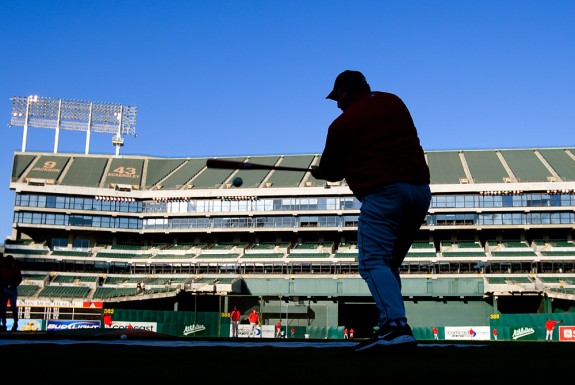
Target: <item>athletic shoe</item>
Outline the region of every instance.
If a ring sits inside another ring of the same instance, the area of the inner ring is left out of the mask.
[[[409,325],[395,326],[388,325],[379,329],[371,339],[358,344],[354,349],[356,351],[363,351],[367,350],[372,351],[378,350],[382,348],[387,348],[391,347],[396,348],[407,348],[416,346],[417,342],[413,335],[412,331]]]

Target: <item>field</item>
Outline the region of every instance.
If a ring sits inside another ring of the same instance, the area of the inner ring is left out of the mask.
[[[18,382],[50,384],[104,383],[117,384],[121,381],[137,381],[148,384],[154,381],[193,383],[197,381],[211,381],[217,384],[227,381],[237,382],[290,384],[301,383],[317,384],[360,383],[364,381],[386,384],[419,384],[427,382],[446,384],[531,384],[553,380],[573,381],[572,369],[575,345],[567,342],[522,342],[500,341],[459,345],[421,341],[417,348],[406,351],[393,349],[376,353],[355,353],[346,341],[303,340],[207,339],[186,339],[150,334],[127,334],[124,340],[121,332],[88,334],[75,331],[51,333],[4,333],[0,338],[0,351],[5,372],[18,375]]]

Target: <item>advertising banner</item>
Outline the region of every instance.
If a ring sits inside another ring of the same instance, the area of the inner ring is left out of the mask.
[[[256,326],[256,329],[254,333],[254,336],[250,337],[250,333],[251,329],[250,325],[246,324],[239,324],[238,327],[238,338],[275,338],[275,327],[272,325],[260,325]],[[230,336],[231,334],[231,324],[230,326]]]
[[[100,321],[76,320],[46,320],[46,330],[64,330],[87,329],[95,329],[100,328]]]
[[[112,321],[110,326],[106,325],[105,328],[118,329],[125,329],[144,330],[156,332],[157,330],[157,322],[144,322],[116,321]]]
[[[18,324],[17,331],[42,331],[42,320],[34,319],[19,319]],[[7,318],[6,323],[7,330],[9,331],[12,329],[14,322],[12,318]]]
[[[575,342],[575,326],[559,326],[559,340],[562,341],[568,341]]]
[[[490,340],[490,326],[469,326],[453,327],[445,326],[445,340]]]

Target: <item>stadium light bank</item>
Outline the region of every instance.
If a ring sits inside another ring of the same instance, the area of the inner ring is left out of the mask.
[[[24,97],[11,97],[12,104],[11,121],[8,127],[17,126],[23,126],[22,152],[26,151],[28,128],[47,128],[56,130],[54,144],[54,153],[58,152],[60,130],[86,131],[86,137],[85,154],[89,153],[91,132],[114,134],[111,142],[116,148],[116,156],[118,156],[120,148],[124,143],[123,135],[129,135],[136,136],[136,118],[137,108],[133,106],[124,106],[119,104],[70,100],[45,97],[35,95]]]

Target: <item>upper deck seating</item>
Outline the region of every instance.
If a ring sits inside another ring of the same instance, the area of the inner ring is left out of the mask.
[[[43,298],[87,298],[90,292],[90,288],[86,286],[56,286],[48,285],[42,289],[38,295],[38,297]]]
[[[39,291],[40,287],[40,286],[33,284],[20,284],[18,287],[18,295],[22,297],[30,297],[34,295],[35,293]]]
[[[67,172],[63,177],[61,183],[63,185],[93,187],[98,187],[100,184],[106,166],[109,158],[81,157],[76,155],[73,159]]]

